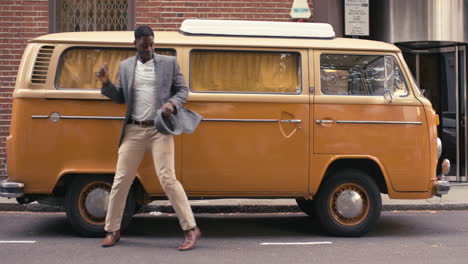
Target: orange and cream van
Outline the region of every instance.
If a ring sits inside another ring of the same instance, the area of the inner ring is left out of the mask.
[[[305,213],[316,216],[324,229],[334,235],[349,236],[363,235],[376,223],[381,211],[381,193],[397,199],[424,199],[445,194],[451,189],[449,183],[436,174],[441,148],[437,135],[438,116],[416,85],[399,49],[391,44],[367,40],[336,38],[332,28],[326,24],[272,22],[187,20],[182,25],[180,32],[155,32],[156,52],[176,57],[189,87],[189,100],[185,106],[205,117],[194,134],[175,136],[177,176],[191,199],[211,198],[294,198]],[[107,205],[107,199],[115,170],[119,138],[126,106],[113,103],[99,92],[101,87],[95,73],[100,65],[107,63],[116,82],[119,61],[134,55],[133,32],[82,32],[50,34],[31,40],[25,50],[19,69],[14,92],[10,134],[7,140],[8,180],[0,184],[0,195],[17,199],[21,203],[63,204],[74,228],[82,235],[102,234]],[[164,196],[148,153],[139,169],[128,198],[123,223],[124,229],[139,207]],[[443,170],[447,171],[450,162],[443,160]]]

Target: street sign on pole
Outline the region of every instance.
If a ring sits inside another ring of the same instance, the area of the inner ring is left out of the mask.
[[[344,0],[345,30],[345,35],[352,36],[369,36],[369,0]]]

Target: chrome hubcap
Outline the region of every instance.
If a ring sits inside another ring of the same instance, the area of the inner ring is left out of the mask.
[[[98,188],[97,188],[88,193],[88,194],[85,201],[85,205],[87,213],[91,216],[95,218],[103,218],[106,216],[108,203],[109,199],[109,191],[104,189]]]
[[[359,193],[353,190],[345,190],[339,194],[336,200],[336,207],[337,211],[342,217],[347,218],[352,218],[356,217],[360,215],[363,209],[364,205],[363,199]]]

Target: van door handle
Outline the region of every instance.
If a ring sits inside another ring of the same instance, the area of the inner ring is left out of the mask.
[[[279,122],[279,127],[281,132],[285,138],[290,138],[297,130],[302,128],[301,126],[302,120],[298,119],[281,119],[283,120],[278,120]],[[296,124],[292,126],[294,126],[294,128],[288,135],[286,132],[282,124]]]
[[[328,124],[335,123],[335,121],[331,120],[316,120],[316,122],[315,120],[316,124]]]
[[[280,120],[280,122],[285,123],[300,123],[303,121],[299,119],[290,119],[288,120]]]

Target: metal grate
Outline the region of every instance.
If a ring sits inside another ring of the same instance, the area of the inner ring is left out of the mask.
[[[46,82],[46,81],[49,65],[52,55],[54,48],[54,46],[43,46],[39,51],[38,55],[35,62],[32,75],[31,82],[41,84]]]
[[[58,22],[57,24],[59,32],[97,31],[123,31],[127,30],[128,4],[128,0],[64,0],[59,1],[58,10]]]

